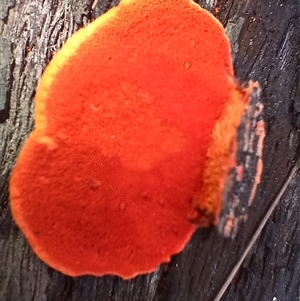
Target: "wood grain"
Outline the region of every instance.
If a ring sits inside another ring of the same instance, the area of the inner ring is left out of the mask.
[[[0,90],[0,287],[0,301],[7,301],[99,301],[142,301],[191,301],[212,300],[239,257],[299,156],[300,94],[300,2],[296,0],[242,0],[200,1],[202,5],[214,13],[216,4],[219,10],[217,16],[224,25],[231,40],[236,74],[242,81],[257,80],[261,83],[267,130],[264,152],[264,171],[262,181],[247,220],[233,241],[221,237],[215,229],[198,230],[182,253],[174,257],[170,264],[164,264],[154,273],[126,281],[114,276],[98,277],[87,276],[75,278],[67,277],[51,269],[37,258],[11,218],[8,195],[8,181],[10,173],[23,143],[33,127],[33,100],[37,83],[45,67],[67,38],[76,30],[118,3],[118,1],[99,0],[93,12],[90,10],[93,0],[43,0],[4,0],[0,6]],[[223,301],[241,300],[276,301],[300,300],[300,174],[294,178],[274,214],[267,224],[258,242],[249,255],[224,296]]]

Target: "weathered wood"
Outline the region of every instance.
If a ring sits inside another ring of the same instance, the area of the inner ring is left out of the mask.
[[[12,44],[7,38],[0,37],[0,122],[4,122],[9,116],[9,103],[11,87],[12,77],[13,60],[12,49]]]
[[[213,13],[216,4],[220,10],[217,16],[225,26],[232,42],[236,74],[242,81],[257,80],[261,83],[267,129],[267,137],[265,141],[263,179],[247,220],[233,241],[221,237],[215,229],[198,230],[183,252],[173,258],[170,264],[164,264],[154,273],[126,281],[113,276],[97,277],[86,276],[75,278],[67,277],[49,268],[37,258],[12,220],[9,207],[8,190],[9,175],[22,145],[33,126],[33,100],[36,86],[43,70],[53,55],[81,24],[86,24],[119,1],[99,0],[93,12],[89,11],[93,0],[43,0],[6,0],[0,4],[0,89],[0,169],[0,301],[14,301],[107,300],[132,301],[136,300],[177,301],[212,300],[245,247],[299,155],[300,97],[299,77],[300,63],[300,2],[296,0],[271,0],[253,1],[243,0],[199,1]],[[264,230],[259,240],[226,293],[223,300],[280,300],[300,300],[300,178],[298,174],[288,189],[279,206]]]

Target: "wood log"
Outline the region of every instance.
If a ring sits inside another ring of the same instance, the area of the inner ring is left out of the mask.
[[[199,1],[201,5],[216,15],[224,25],[231,41],[236,75],[241,81],[258,80],[262,88],[262,100],[265,106],[266,137],[263,156],[264,172],[253,204],[248,213],[248,217],[234,240],[227,239],[219,235],[216,229],[199,229],[181,254],[174,256],[169,264],[163,264],[153,273],[125,281],[115,276],[98,277],[86,276],[71,278],[51,269],[37,258],[12,219],[9,203],[8,190],[9,177],[21,147],[33,126],[33,112],[35,88],[44,69],[55,53],[79,26],[84,26],[120,1],[100,0],[92,11],[92,0],[2,0],[0,7],[0,206],[0,301],[7,301],[88,301],[105,300],[132,301],[180,301],[213,300],[224,281],[246,246],[299,156],[300,96],[300,2],[296,0],[267,0],[255,1],[241,0]],[[224,301],[235,300],[284,301],[300,300],[300,184],[300,175],[296,174],[256,244],[248,256],[223,297]]]

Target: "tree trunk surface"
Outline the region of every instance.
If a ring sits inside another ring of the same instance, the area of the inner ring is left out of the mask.
[[[71,278],[51,269],[37,258],[12,219],[8,194],[8,180],[21,147],[33,127],[33,113],[35,89],[43,71],[55,53],[79,27],[84,26],[120,1],[100,0],[92,11],[92,0],[1,0],[0,9],[0,216],[0,301],[7,301],[107,301],[190,301],[213,300],[221,286],[242,253],[299,156],[300,100],[300,0],[204,0],[199,3],[216,15],[225,27],[231,41],[236,75],[241,81],[258,80],[262,88],[262,101],[265,107],[266,136],[263,156],[264,168],[262,179],[253,204],[248,213],[248,219],[243,224],[234,240],[224,238],[214,229],[199,229],[185,248],[179,255],[173,257],[170,263],[161,265],[156,272],[125,281],[115,276],[98,277],[86,276]],[[221,300],[287,301],[300,300],[300,184],[300,175],[296,174],[271,218]]]

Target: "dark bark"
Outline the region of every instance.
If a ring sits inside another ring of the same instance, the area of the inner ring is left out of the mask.
[[[199,229],[183,252],[173,258],[170,264],[164,264],[154,273],[126,281],[114,276],[98,277],[87,276],[75,278],[67,277],[51,269],[37,258],[12,219],[9,206],[8,191],[8,179],[20,148],[33,126],[33,100],[38,79],[53,55],[73,32],[117,3],[118,1],[100,0],[92,13],[90,9],[92,4],[90,0],[73,0],[71,4],[66,0],[4,0],[0,6],[0,160],[0,301],[37,301],[124,300],[187,301],[212,300],[245,247],[299,156],[300,98],[300,2],[296,0],[242,0],[200,1],[203,6],[214,12],[214,1],[221,11],[216,15],[226,27],[232,43],[236,75],[243,81],[258,80],[262,88],[262,100],[265,105],[265,117],[267,134],[264,150],[264,174],[253,205],[248,212],[248,219],[241,227],[237,236],[233,241],[221,237],[215,229]],[[296,175],[272,217],[267,224],[258,242],[248,256],[222,300],[280,300],[300,300],[300,184],[300,175]]]

